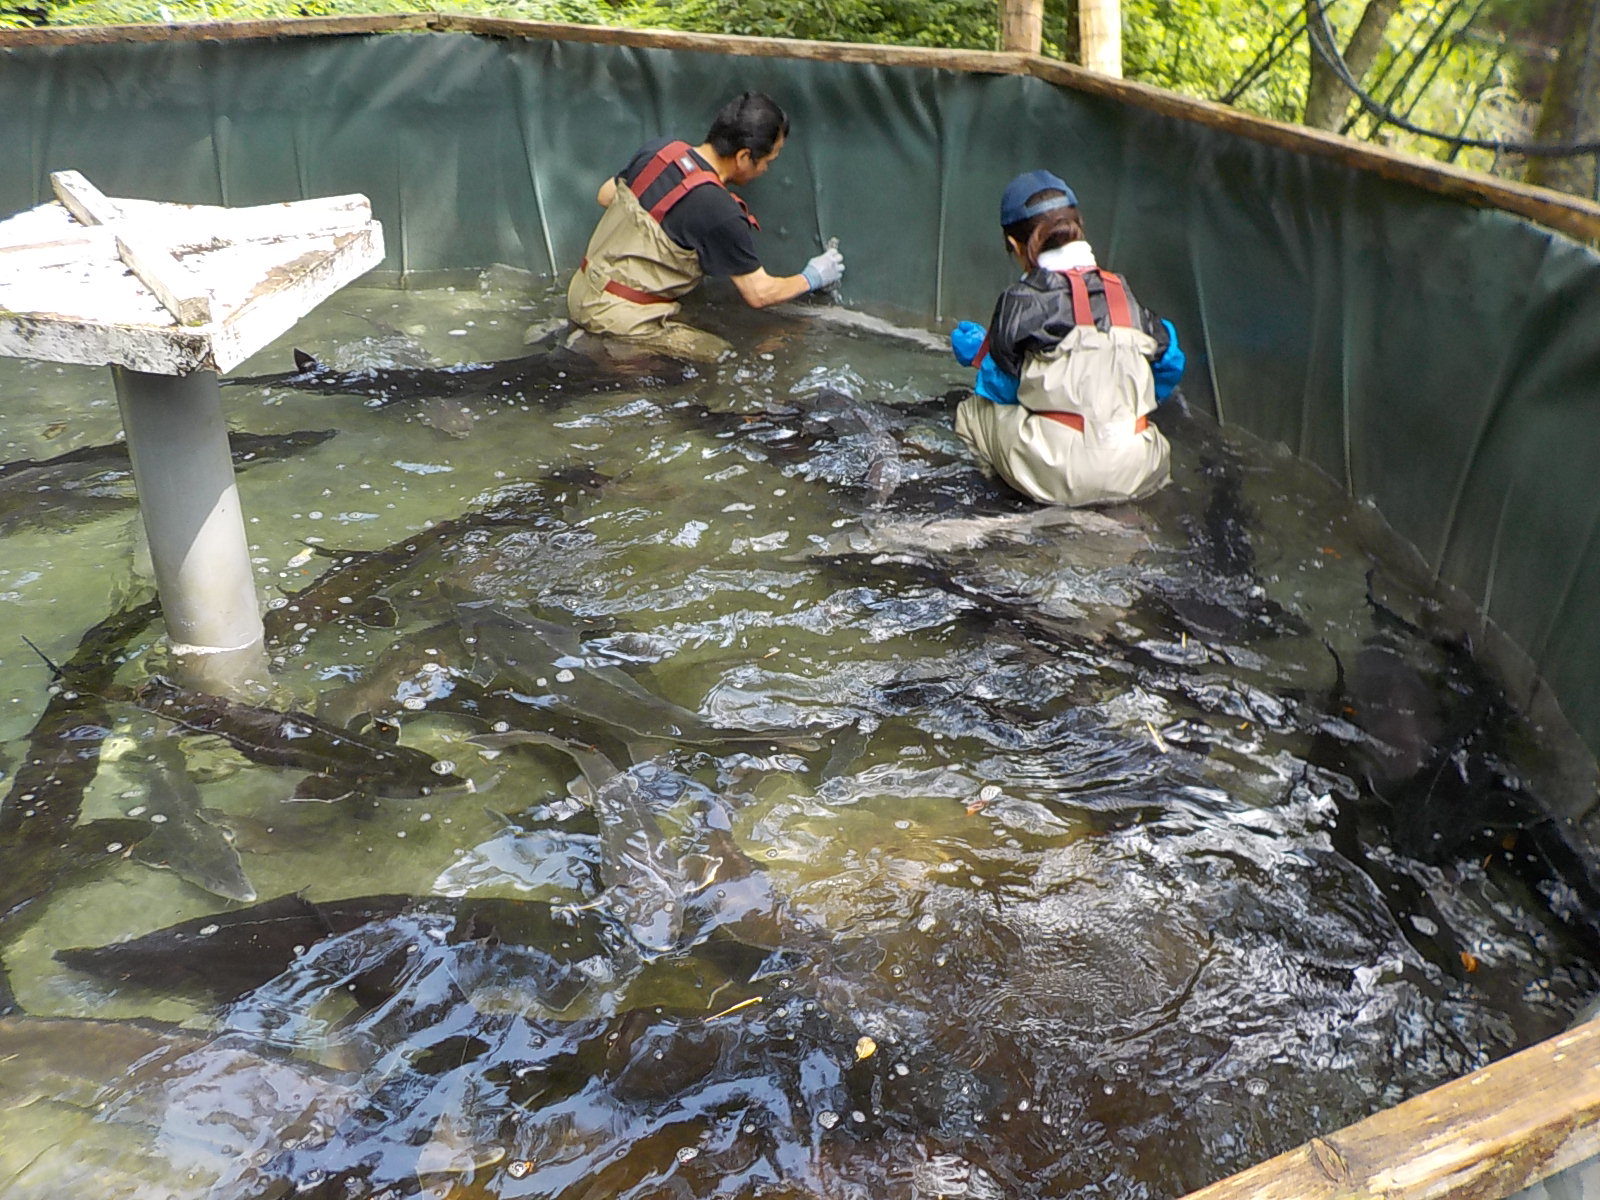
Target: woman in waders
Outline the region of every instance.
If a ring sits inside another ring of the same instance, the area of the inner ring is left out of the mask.
[[[579,328],[683,359],[714,361],[732,348],[722,339],[677,320],[679,300],[708,275],[729,277],[745,302],[763,308],[839,282],[844,258],[834,246],[811,259],[799,275],[771,276],[756,255],[752,233],[758,223],[727,186],[747,184],[763,175],[781,151],[789,127],[786,115],[768,96],[750,91],[727,103],[717,115],[703,143],[695,148],[680,140],[661,139],[642,146],[619,176],[602,184],[596,198],[605,209],[567,293],[569,317]]]
[[[1014,487],[1037,501],[1075,506],[1115,503],[1147,497],[1169,482],[1169,448],[1165,437],[1147,418],[1178,383],[1185,361],[1173,326],[1140,305],[1122,277],[1100,269],[1084,232],[1075,194],[1060,178],[1041,170],[1021,174],[1008,185],[1001,200],[1001,225],[1007,248],[1026,274],[999,297],[989,329],[965,321],[950,334],[958,361],[979,368],[974,395],[958,405],[955,429],[976,456]]]

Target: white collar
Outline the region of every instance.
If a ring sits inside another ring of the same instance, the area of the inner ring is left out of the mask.
[[[1040,254],[1037,261],[1040,268],[1061,272],[1079,268],[1092,268],[1098,266],[1091,245],[1086,241],[1081,240],[1047,250]]]

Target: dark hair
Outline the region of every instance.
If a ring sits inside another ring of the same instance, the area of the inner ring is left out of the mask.
[[[716,153],[724,157],[734,157],[740,149],[748,149],[756,160],[766,159],[780,139],[789,135],[789,120],[785,113],[770,97],[758,92],[745,92],[727,103],[717,114],[705,139]]]
[[[1052,209],[1003,227],[1004,236],[1017,242],[1023,249],[1024,257],[1031,268],[1037,265],[1039,255],[1049,250],[1085,238],[1083,225],[1078,207],[1069,205]],[[1058,189],[1046,189],[1028,197],[1026,204],[1030,206],[1045,200],[1066,195]]]

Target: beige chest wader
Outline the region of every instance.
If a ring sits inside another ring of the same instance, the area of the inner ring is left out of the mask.
[[[1073,290],[1076,327],[1052,351],[1027,358],[1018,385],[1018,405],[999,405],[975,396],[957,408],[957,433],[1011,485],[1038,501],[1076,506],[1139,500],[1159,490],[1170,479],[1170,449],[1162,433],[1147,421],[1157,406],[1149,357],[1157,348],[1154,339],[1134,324],[1119,278],[1102,271],[1112,323],[1107,331],[1095,327],[1081,270],[1068,274]]]
[[[704,276],[696,253],[675,243],[662,229],[658,216],[644,209],[634,189],[643,190],[659,173],[646,168],[631,188],[618,178],[614,197],[592,235],[584,261],[568,286],[568,312],[573,323],[590,332],[617,338],[676,357],[712,362],[732,349],[725,340],[676,320],[681,307],[677,301],[698,285]],[[675,143],[664,148],[653,161],[673,166],[675,154],[688,155],[687,143]],[[690,189],[681,187],[666,205],[657,205],[659,215]],[[721,183],[703,168],[698,171],[702,183]],[[685,172],[686,180],[697,175]]]

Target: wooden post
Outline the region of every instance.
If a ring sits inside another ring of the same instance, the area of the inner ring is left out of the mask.
[[[1043,0],[1001,0],[1001,50],[1037,54],[1042,48]]]
[[[1087,69],[1116,78],[1122,78],[1121,21],[1120,0],[1078,0],[1080,51],[1080,64]]]

